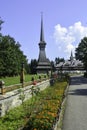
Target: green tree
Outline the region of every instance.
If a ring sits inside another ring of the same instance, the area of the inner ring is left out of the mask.
[[[19,75],[20,73],[21,67],[21,63],[24,62],[25,66],[29,63],[28,62],[26,56],[22,53],[24,52],[20,50],[21,44],[20,46],[19,42],[17,42],[13,39],[15,38],[13,38],[8,35],[9,36],[2,36],[2,40],[0,42],[0,76],[10,76]]]
[[[0,29],[1,31],[1,26],[4,22],[4,20],[3,22],[0,16]]]
[[[8,35],[9,36],[3,36],[0,32],[0,76],[5,76],[3,77],[8,76],[12,76],[21,74],[20,73],[22,61],[23,63],[24,61],[26,73],[28,72],[29,74],[28,66],[29,66],[27,58],[20,49],[21,46],[19,42],[16,42],[14,38],[13,38]],[[1,25],[5,22],[1,20],[1,16],[0,18],[0,31],[1,29]]]
[[[51,61],[52,72],[53,71],[55,71],[56,70],[55,65],[53,61]]]
[[[64,58],[58,58],[60,57],[57,58],[56,56],[55,61],[56,65],[60,63],[60,62],[64,62],[65,61]]]
[[[76,49],[76,54],[75,52],[76,59],[77,59],[81,60],[84,64],[84,66],[87,72],[87,37],[84,37],[81,41]]]
[[[32,59],[30,64],[30,68],[31,74],[36,74],[37,72],[36,68],[38,63],[36,59]]]

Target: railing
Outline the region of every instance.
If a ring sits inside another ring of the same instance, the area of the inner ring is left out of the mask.
[[[22,83],[18,84],[11,85],[9,86],[5,86],[5,82],[4,81],[0,81],[0,87],[2,96],[3,95],[7,92],[9,92],[17,89],[22,88]],[[24,82],[23,87],[25,87],[31,85],[35,85],[40,82],[47,80],[47,78],[42,78],[44,79],[33,80],[35,81]]]

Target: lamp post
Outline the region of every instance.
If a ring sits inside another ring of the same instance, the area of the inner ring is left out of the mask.
[[[20,83],[22,83],[22,87],[24,87],[24,62],[22,62],[21,66],[21,70],[20,79]]]

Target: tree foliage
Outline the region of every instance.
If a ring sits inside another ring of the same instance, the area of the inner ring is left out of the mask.
[[[25,65],[25,69],[27,73],[28,71],[29,73],[28,68],[29,70],[28,65],[29,67],[27,57],[22,53],[24,52],[20,50],[21,45],[20,44],[20,43],[15,41],[15,39],[8,35],[9,36],[3,36],[0,32],[0,77],[2,76],[6,77],[4,76],[10,76],[19,75],[21,70],[21,65],[23,61]],[[1,18],[0,16],[0,29],[1,31],[1,26],[4,22]]]
[[[20,49],[21,46],[18,41],[17,43],[14,39],[15,38],[13,38],[8,35],[9,36],[4,36],[0,35],[0,76],[10,76],[19,75],[20,73],[21,68],[21,64],[23,61],[26,67],[27,63],[28,65],[26,57]]]
[[[0,19],[0,29],[1,31],[1,27],[2,23],[3,23],[5,22],[1,20],[1,16]]]
[[[76,59],[77,59],[81,60],[84,64],[86,71],[87,69],[87,37],[84,37],[81,41],[76,49],[76,54],[75,52]]]
[[[58,58],[60,57],[57,58],[56,56],[55,61],[56,65],[60,63],[60,62],[64,62],[65,61],[64,58]]]
[[[53,71],[55,71],[56,70],[54,61],[51,61],[51,66]]]
[[[35,59],[32,59],[30,65],[30,73],[32,74],[36,74],[37,72],[36,68],[38,63],[39,62]]]

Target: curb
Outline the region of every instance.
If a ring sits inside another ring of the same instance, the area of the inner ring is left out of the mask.
[[[68,85],[65,91],[64,96],[65,96],[62,103],[60,112],[58,121],[55,125],[55,126],[54,130],[62,130],[63,120],[65,110],[66,106],[67,97],[67,93],[69,88],[69,85]]]

